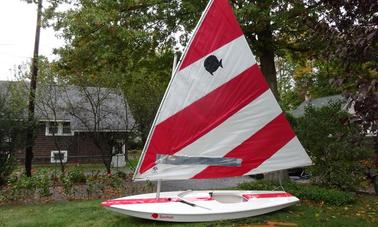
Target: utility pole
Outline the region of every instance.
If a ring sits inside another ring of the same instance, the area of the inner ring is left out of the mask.
[[[35,101],[36,88],[37,80],[38,69],[39,51],[39,45],[40,35],[42,7],[42,0],[38,0],[37,18],[35,38],[33,58],[32,61],[32,74],[30,84],[29,98],[28,115],[28,125],[26,142],[25,157],[25,169],[27,177],[31,177],[32,162],[33,156],[34,131],[34,124],[33,126],[34,121]],[[28,1],[29,4],[32,1]]]

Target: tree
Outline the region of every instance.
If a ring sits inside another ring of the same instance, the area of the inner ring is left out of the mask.
[[[268,82],[277,99],[278,97],[277,80],[275,60],[276,56],[284,56],[286,52],[304,55],[312,51],[311,47],[316,46],[318,43],[310,42],[307,38],[309,29],[306,23],[302,23],[305,17],[307,21],[317,19],[312,15],[313,8],[303,1],[284,1],[271,0],[267,1],[259,0],[253,1],[231,1],[236,15],[242,27],[242,29],[249,43],[252,50],[259,60],[262,71]],[[178,16],[177,23],[187,31],[191,31],[197,22],[206,2],[208,2],[203,0],[191,1],[182,0],[182,4],[177,13]],[[185,41],[188,39],[181,39]]]
[[[370,151],[370,146],[368,141],[365,136],[360,133],[360,129],[356,123],[348,124],[349,113],[343,111],[341,103],[336,102],[320,109],[316,109],[310,105],[305,110],[304,116],[296,120],[295,129],[296,133],[311,157],[314,165],[309,168],[312,174],[312,180],[316,183],[332,187],[336,187],[345,190],[357,190],[361,182],[364,178],[365,173],[363,167],[362,160],[366,159]]]
[[[0,90],[0,187],[5,183],[7,178],[12,172],[16,168],[15,152],[16,150],[25,148],[25,135],[24,131],[28,128],[28,125],[25,116],[25,110],[27,105],[24,101],[23,96],[21,96],[17,88],[17,84],[6,84],[4,83]]]
[[[378,144],[378,94],[377,89],[378,85],[377,81],[378,77],[378,47],[377,16],[378,4],[376,1],[364,1],[360,0],[348,1],[309,1],[313,4],[319,5],[319,18],[322,18],[314,28],[314,33],[318,35],[320,40],[326,44],[326,51],[318,57],[323,57],[327,59],[331,59],[332,63],[339,68],[339,73],[332,78],[331,82],[342,89],[347,98],[351,100],[350,104],[354,106],[355,114],[353,121],[358,121],[365,131],[375,134],[375,143]]]
[[[31,126],[34,120],[35,102],[36,87],[38,71],[39,52],[39,48],[40,30],[42,21],[41,16],[42,18],[42,0],[38,0],[37,17],[36,28],[34,48],[31,71],[32,71],[29,92],[28,120],[29,129],[27,127],[27,135],[26,140],[27,140],[25,152],[25,171],[27,176],[31,178],[32,163],[33,155],[34,131],[34,127]],[[27,1],[30,2],[32,1]]]
[[[120,91],[114,89],[110,89],[97,87],[74,87],[72,86],[67,88],[62,92],[67,111],[78,121],[76,127],[82,130],[86,137],[92,141],[102,154],[102,160],[109,174],[111,173],[111,163],[113,155],[113,147],[115,147],[120,139],[124,145],[128,138],[128,133],[133,127],[132,117],[128,111],[129,109]]]
[[[41,57],[39,64],[40,68],[39,73],[39,79],[38,88],[36,95],[36,108],[39,115],[38,117],[49,121],[49,124],[53,124],[57,125],[59,120],[63,117],[61,115],[65,111],[64,107],[64,103],[61,102],[61,93],[65,88],[66,84],[58,78],[54,74],[51,69],[51,66],[47,59],[42,59]],[[57,136],[55,131],[53,129],[51,132],[55,147],[58,151],[59,162],[62,174],[64,175],[65,171],[65,167],[63,161],[62,151],[62,147],[66,147],[72,143],[72,139],[68,139],[65,137]]]
[[[156,1],[111,1],[101,0],[96,2],[85,0],[78,0],[73,2],[79,7],[63,12],[55,12],[58,3],[67,2],[65,1],[52,1],[56,3],[47,11],[47,18],[56,31],[61,32],[61,36],[68,43],[64,47],[57,49],[56,52],[61,58],[56,62],[59,75],[68,79],[73,83],[77,83],[79,78],[82,83],[85,76],[87,85],[101,84],[102,87],[114,87],[119,85],[123,85],[125,80],[132,75],[133,72],[148,63],[143,59],[153,57],[158,53],[162,53],[166,50],[172,49],[174,43],[171,26],[166,23],[164,17],[173,17],[168,11],[166,5],[170,5],[170,3],[159,3]]]
[[[58,20],[54,28],[64,30],[63,37],[69,44],[57,51],[61,58],[57,63],[60,74],[65,76],[73,83],[78,84],[77,80],[86,77],[86,85],[102,84],[103,86],[110,87],[121,85],[127,93],[140,127],[142,138],[145,139],[162,94],[162,89],[169,77],[170,73],[164,74],[168,77],[152,77],[156,68],[148,65],[151,61],[158,63],[154,58],[159,57],[155,53],[163,54],[172,47],[174,43],[173,35],[177,30],[185,31],[181,40],[185,46],[187,39],[187,35],[192,30],[205,6],[207,1],[178,1],[160,2],[156,1],[132,2],[113,2],[101,0],[95,4],[91,1],[79,0],[75,2],[81,7],[62,14],[50,14]],[[274,94],[278,97],[276,73],[274,57],[286,51],[297,51],[309,50],[309,44],[299,36],[304,36],[307,28],[304,23],[298,23],[298,18],[304,14],[308,15],[312,9],[305,7],[305,3],[294,1],[283,3],[279,1],[232,1],[247,38],[260,61],[262,70],[266,77]],[[148,96],[142,96],[143,92],[147,92]],[[128,81],[130,86],[124,84]]]
[[[143,140],[145,140],[166,86],[170,78],[170,70],[173,57],[172,51],[175,41],[173,34],[177,26],[171,21],[176,16],[172,13],[177,7],[177,1],[164,2],[158,1],[109,1],[101,0],[96,2],[85,0],[69,1],[57,0],[52,2],[51,7],[46,11],[47,25],[52,26],[61,36],[66,41],[67,45],[55,51],[61,58],[53,64],[57,75],[73,84],[80,86],[87,86],[115,88],[120,88],[126,96],[137,122]],[[64,12],[60,12],[56,10],[61,3],[70,3],[79,6]]]
[[[127,96],[127,100],[131,103],[131,108],[133,111],[133,115],[138,123],[137,126],[141,135],[142,143],[146,142],[147,137],[154,119],[171,74],[170,69],[172,58],[171,59],[172,54],[170,52],[166,52],[158,56],[159,57],[154,56],[145,59],[146,63],[144,67],[137,69],[126,82],[124,88],[124,92]]]

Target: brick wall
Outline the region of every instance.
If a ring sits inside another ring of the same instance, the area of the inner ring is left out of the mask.
[[[33,147],[33,151],[34,155],[33,163],[50,163],[51,151],[59,149],[56,145],[60,146],[60,150],[67,150],[68,156],[67,163],[85,163],[102,162],[102,154],[93,141],[93,139],[89,136],[87,132],[75,132],[75,134],[71,136],[45,136],[45,124],[41,123],[38,128],[36,134],[35,142]],[[22,162],[24,158],[24,151],[21,150],[16,152],[16,157]]]

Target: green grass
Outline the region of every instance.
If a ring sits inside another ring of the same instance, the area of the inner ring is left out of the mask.
[[[242,226],[265,223],[268,221],[274,221],[299,224],[297,226],[378,226],[378,196],[359,195],[355,204],[346,206],[327,206],[321,203],[315,203],[306,201],[299,204],[274,213],[261,216],[237,220],[206,223],[173,224],[169,223],[149,221],[116,214],[103,208],[99,204],[100,200],[84,201],[75,201],[49,204],[29,205],[8,205],[0,207],[0,226],[89,226],[93,227],[98,226],[210,226]]]
[[[66,169],[78,168],[84,172],[90,172],[95,171],[95,172],[99,171],[102,172],[106,171],[104,164],[100,163],[90,163],[88,164],[65,164],[65,169],[68,170]],[[58,164],[36,164],[34,165],[33,166],[33,170],[37,171],[41,169],[47,169],[50,171],[55,171],[60,174],[60,165]],[[112,171],[120,171],[129,172],[132,168],[136,168],[136,167],[138,160],[130,160],[130,162],[127,162],[125,167],[113,168],[112,167]],[[16,170],[16,172],[23,172],[24,168],[24,167],[20,165]],[[131,163],[131,167],[130,169],[130,164]]]

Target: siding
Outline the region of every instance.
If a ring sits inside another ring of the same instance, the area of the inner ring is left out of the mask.
[[[34,157],[33,159],[33,163],[50,163],[51,150],[58,150],[55,144],[55,138],[62,151],[63,150],[67,150],[68,156],[67,163],[85,163],[102,162],[102,153],[96,146],[92,139],[87,132],[75,132],[75,134],[71,136],[51,136],[45,136],[45,124],[41,123],[37,129],[36,136],[33,148]],[[24,161],[24,150],[16,151],[16,156],[19,161]]]

